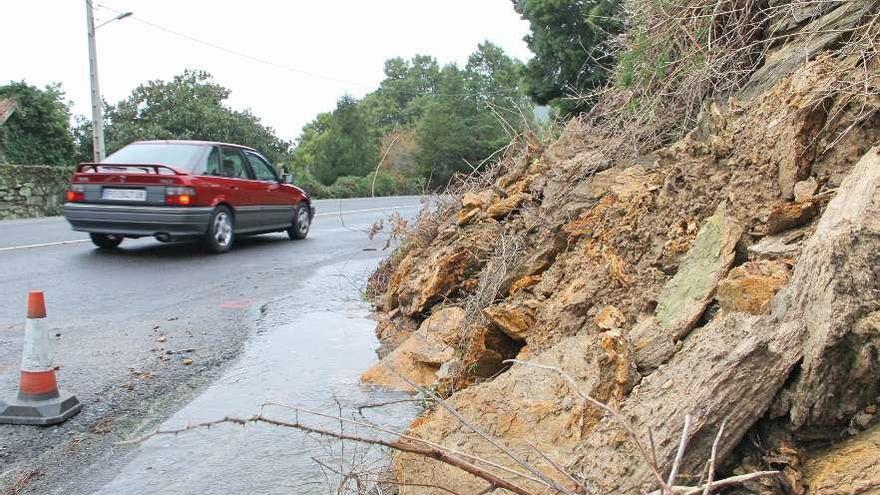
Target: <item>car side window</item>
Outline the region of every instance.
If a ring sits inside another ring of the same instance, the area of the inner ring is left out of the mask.
[[[204,173],[203,175],[216,176],[223,176],[222,172],[220,154],[218,147],[212,147],[211,151],[208,156]]]
[[[244,158],[238,150],[230,148],[222,148],[222,158],[220,168],[221,173],[219,175],[230,178],[250,179],[251,175],[248,168],[244,162]]]
[[[245,154],[246,155],[257,180],[264,181],[277,181],[278,179],[274,171],[270,165],[258,155],[254,153],[246,151]]]

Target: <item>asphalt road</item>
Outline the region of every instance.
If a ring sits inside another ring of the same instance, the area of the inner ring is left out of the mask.
[[[16,394],[27,290],[42,289],[46,295],[49,324],[56,333],[56,359],[61,387],[74,392],[85,405],[82,413],[61,426],[45,428],[0,426],[0,494],[4,488],[12,493],[119,493],[112,483],[127,485],[131,493],[151,493],[147,488],[126,483],[134,466],[151,463],[149,446],[125,446],[118,443],[182,415],[191,419],[206,411],[204,395],[243,394],[240,389],[216,389],[239,370],[258,369],[255,377],[286,376],[303,370],[272,370],[252,364],[267,360],[255,349],[294,345],[289,336],[273,344],[273,329],[297,324],[320,328],[314,321],[330,321],[327,332],[302,333],[310,344],[309,358],[331,353],[337,357],[314,363],[308,368],[325,374],[344,369],[340,382],[351,388],[361,367],[368,364],[375,343],[358,300],[364,277],[385,255],[382,239],[370,241],[365,233],[375,221],[397,211],[405,217],[413,217],[421,206],[416,197],[316,201],[317,215],[308,240],[291,242],[284,233],[238,240],[232,252],[219,256],[207,254],[192,243],[163,244],[151,239],[126,240],[117,252],[96,251],[85,235],[73,232],[62,218],[0,221],[0,396]],[[340,311],[357,312],[357,324],[368,336],[333,333],[339,326]],[[293,386],[281,379],[268,390],[286,390]],[[214,443],[196,441],[189,447],[193,451]],[[236,411],[250,406],[251,402],[232,403]],[[281,363],[291,358],[280,354],[275,361]],[[312,389],[326,382],[313,378]]]

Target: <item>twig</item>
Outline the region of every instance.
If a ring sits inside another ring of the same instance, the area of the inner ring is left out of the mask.
[[[721,423],[721,425],[712,446],[709,464],[709,469],[707,477],[707,481],[703,495],[709,495],[713,485],[718,446],[726,426],[726,421]]]
[[[498,488],[507,490],[518,495],[535,495],[534,493],[518,486],[484,469],[456,456],[450,454],[447,450],[426,446],[421,446],[405,441],[391,441],[375,438],[368,438],[351,434],[341,433],[303,424],[298,422],[293,423],[270,418],[257,414],[246,418],[234,417],[228,417],[218,420],[189,425],[181,428],[165,430],[159,430],[126,443],[137,443],[152,437],[162,435],[175,435],[202,428],[209,428],[220,424],[229,423],[245,426],[249,423],[262,423],[280,427],[292,428],[313,434],[385,447],[399,451],[434,459],[440,462],[457,468],[490,483]]]
[[[686,415],[685,417],[683,429],[679,446],[671,469],[667,481],[667,486],[673,486],[678,475],[682,460],[689,441],[689,436],[692,419],[691,415]]]

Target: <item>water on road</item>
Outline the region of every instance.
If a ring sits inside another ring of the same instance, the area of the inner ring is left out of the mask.
[[[368,306],[360,300],[359,290],[375,261],[352,261],[321,268],[294,293],[263,305],[257,332],[240,359],[228,369],[224,376],[164,423],[160,429],[173,429],[232,416],[248,417],[258,412],[261,405],[269,401],[335,414],[379,424],[402,430],[418,411],[411,401],[357,412],[359,406],[405,400],[405,395],[361,387],[358,375],[375,361],[376,340]],[[136,454],[98,493],[102,495],[263,493],[267,494],[336,493],[334,469],[372,469],[384,462],[381,453],[353,443],[342,444],[295,430],[259,424],[244,426],[224,424],[172,436],[153,436],[139,445]],[[300,421],[339,431],[340,423],[299,414]],[[265,415],[282,420],[295,420],[293,412],[275,406],[264,409]],[[345,433],[372,433],[345,424]]]

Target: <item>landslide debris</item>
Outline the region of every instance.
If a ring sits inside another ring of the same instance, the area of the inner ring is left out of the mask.
[[[571,376],[579,391],[618,409],[641,435],[651,430],[657,464],[668,472],[676,455],[686,415],[692,419],[680,479],[693,485],[705,479],[706,465],[720,427],[726,425],[717,445],[718,477],[774,468],[782,477],[737,486],[742,493],[781,494],[880,493],[877,451],[877,408],[880,404],[880,98],[874,88],[880,73],[875,51],[877,1],[821,2],[821,7],[780,0],[762,31],[767,52],[737,90],[702,102],[702,113],[689,132],[661,147],[647,139],[628,155],[595,124],[596,114],[570,122],[560,138],[544,147],[530,135],[514,143],[496,167],[451,195],[452,201],[431,215],[430,235],[406,245],[377,304],[382,316],[378,337],[395,349],[364,375],[363,382],[412,390],[412,384],[438,391],[446,406],[428,409],[406,434],[484,459],[506,476],[526,464],[574,490],[583,484],[596,493],[646,494],[657,488],[653,473],[619,421],[580,399],[560,376],[509,359],[551,366]],[[463,493],[482,493],[486,482],[433,459],[402,453],[393,458],[397,480],[415,483],[406,493],[444,493],[435,484]],[[533,493],[554,493],[530,478],[514,479]],[[870,43],[859,45],[842,32],[857,33],[867,23]],[[781,35],[807,34],[803,42],[776,42]],[[602,100],[594,112],[608,112],[608,101]],[[478,429],[492,437],[494,445],[474,432]],[[854,91],[853,80],[870,89]]]

